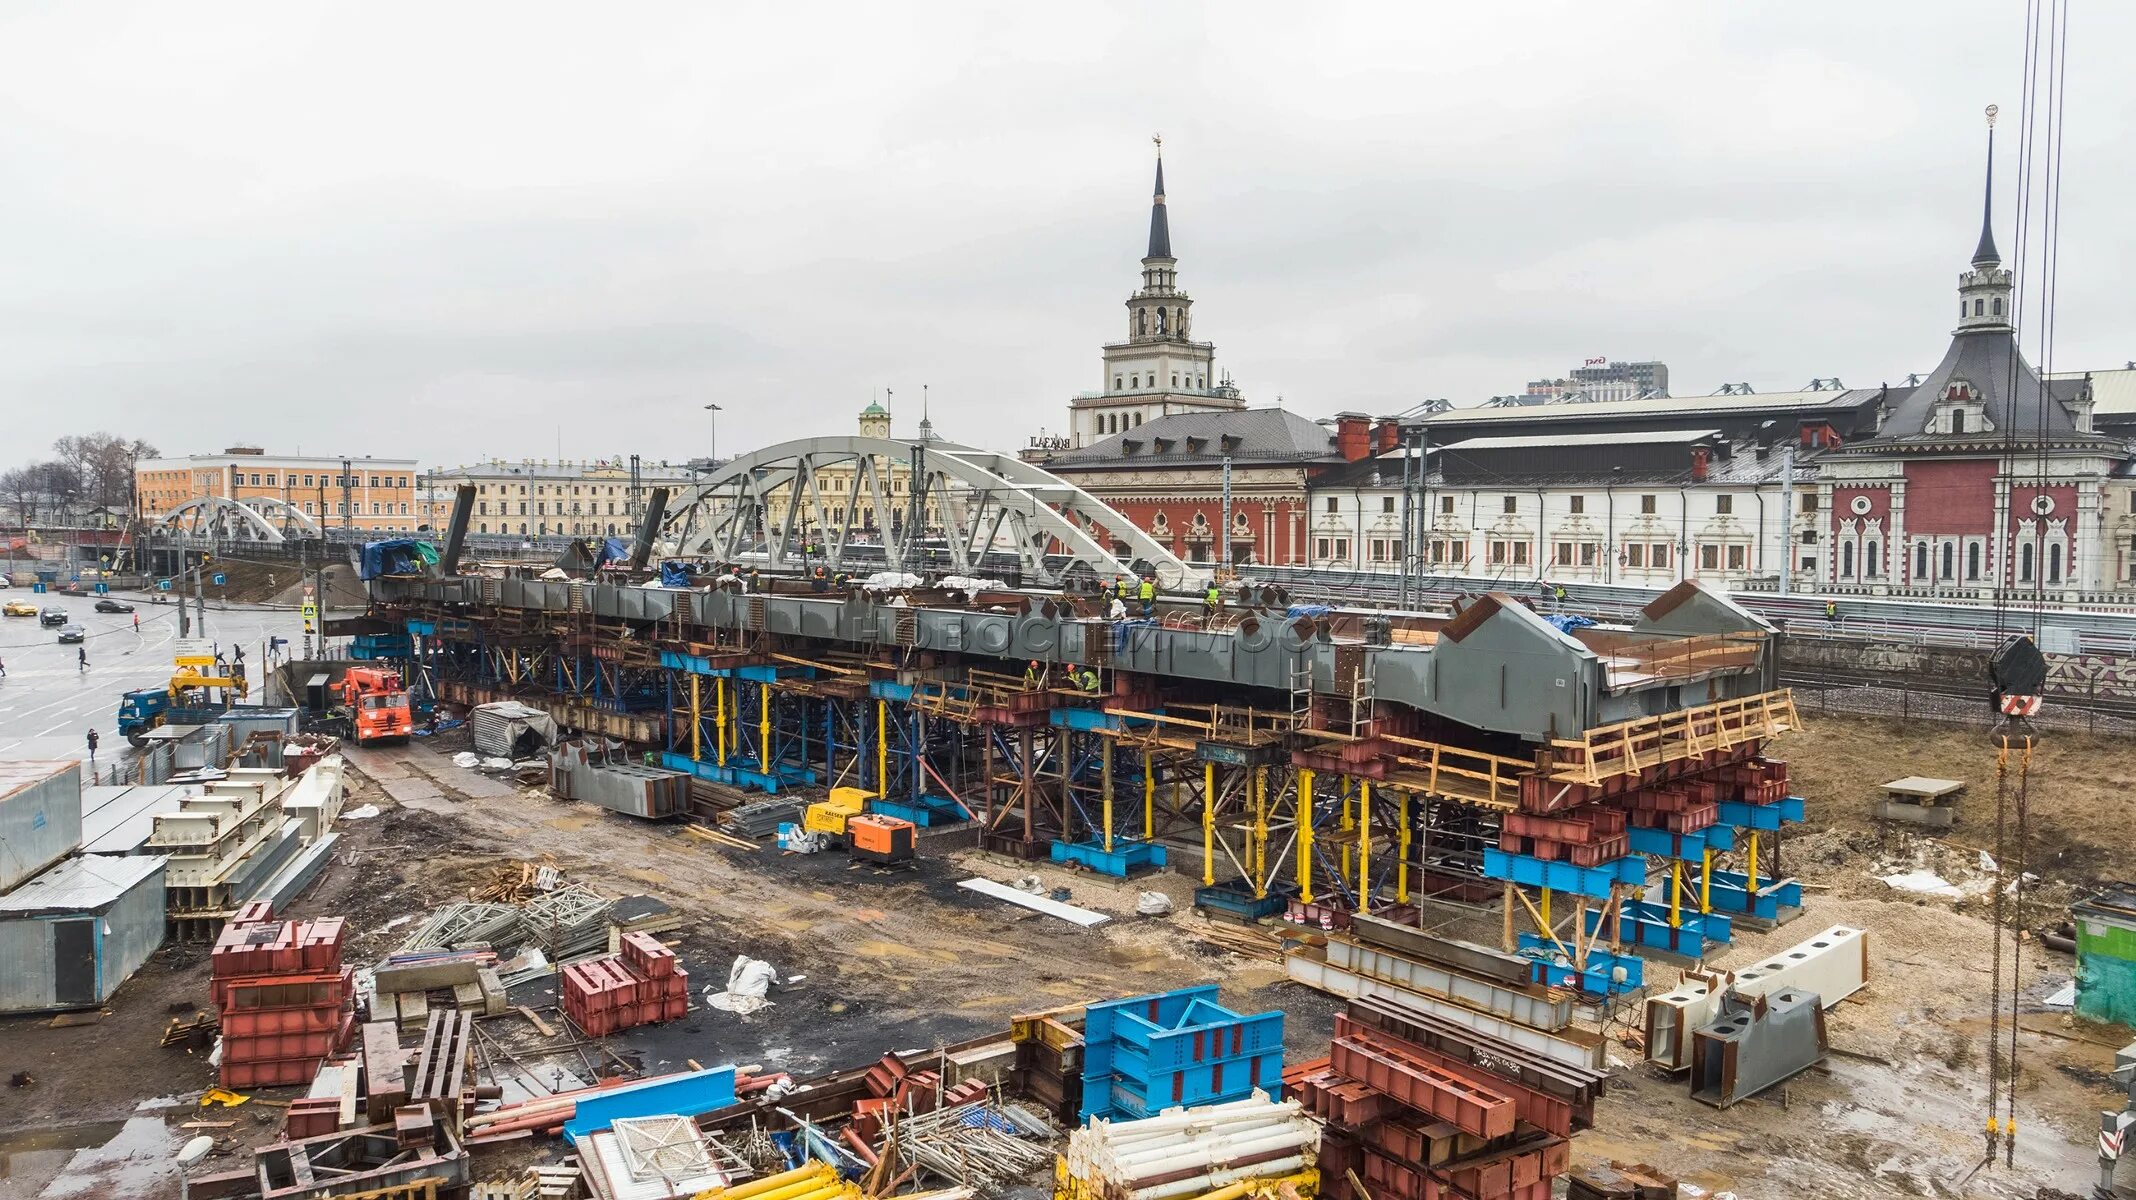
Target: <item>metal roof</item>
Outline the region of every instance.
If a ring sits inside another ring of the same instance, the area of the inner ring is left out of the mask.
[[[0,917],[32,917],[94,911],[110,904],[143,881],[162,872],[167,860],[157,855],[116,856],[92,855],[70,858],[0,896]]]
[[[14,761],[0,761],[0,801],[42,783],[49,778],[71,771],[79,771],[80,763],[70,760],[18,760]]]
[[[1511,408],[1475,407],[1454,409],[1426,417],[1421,423],[1427,427],[1511,421],[1530,422],[1584,419],[1613,416],[1633,417],[1701,413],[1724,416],[1840,408],[1866,403],[1877,395],[1876,389],[1826,390],[1736,395],[1675,396],[1615,401],[1526,405]]]
[[[2114,369],[2089,372],[2092,382],[2095,414],[2121,414],[2136,413],[2136,369]],[[2053,372],[2048,377],[2054,381],[2081,381],[2088,372]]]
[[[1491,436],[1468,439],[1443,447],[1434,447],[1434,451],[1456,454],[1482,449],[1510,449],[1544,447],[1691,442],[1720,436],[1721,430],[1676,430],[1642,430],[1605,433]]]
[[[1045,466],[1052,471],[1124,464],[1158,464],[1199,461],[1214,466],[1227,452],[1224,439],[1233,439],[1227,450],[1234,463],[1281,461],[1290,462],[1334,460],[1333,435],[1327,427],[1280,407],[1182,413],[1156,419],[1052,459]],[[1171,443],[1165,450],[1156,448],[1159,438]],[[1199,439],[1199,446],[1189,449],[1189,439]]]

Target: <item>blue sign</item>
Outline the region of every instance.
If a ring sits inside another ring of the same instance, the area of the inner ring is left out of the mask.
[[[167,591],[171,590],[171,580],[167,579],[158,579],[157,586],[160,591]]]
[[[94,585],[94,592],[99,595],[108,594],[109,590],[108,585],[100,581]]]
[[[47,586],[44,581],[40,580],[33,584],[32,589],[33,593],[41,594],[47,592]]]
[[[211,583],[217,587],[225,585],[225,573],[218,572],[211,575]]]

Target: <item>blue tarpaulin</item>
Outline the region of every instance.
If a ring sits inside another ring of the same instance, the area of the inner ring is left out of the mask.
[[[601,542],[596,561],[596,567],[618,563],[628,564],[630,557],[630,547],[627,540],[619,537],[608,537]]]
[[[687,588],[691,585],[690,578],[690,563],[678,561],[667,561],[660,564],[660,585],[665,588]]]
[[[1596,624],[1593,620],[1576,614],[1545,615],[1545,620],[1562,633],[1569,633],[1577,629],[1594,626]]]
[[[438,561],[438,553],[432,544],[412,539],[391,539],[363,544],[360,551],[359,578],[366,581],[385,575],[421,574]]]
[[[581,1096],[572,1119],[563,1126],[566,1134],[575,1142],[593,1132],[609,1128],[616,1119],[671,1114],[695,1116],[731,1105],[736,1102],[735,1067],[727,1066],[660,1077]]]
[[[1332,611],[1331,606],[1323,604],[1299,604],[1290,606],[1287,610],[1287,617],[1294,619],[1323,616]]]

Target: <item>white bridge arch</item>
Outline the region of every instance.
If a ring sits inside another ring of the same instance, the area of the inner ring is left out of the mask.
[[[289,503],[273,497],[256,496],[237,500],[216,496],[194,498],[169,510],[157,523],[164,529],[202,541],[243,540],[276,543],[299,537],[316,538],[324,535],[316,519]]]
[[[669,508],[658,543],[665,554],[764,564],[774,570],[803,570],[818,565],[859,574],[885,569],[983,576],[1013,569],[1027,585],[1057,586],[1080,567],[1102,582],[1136,569],[1152,571],[1170,588],[1209,574],[1184,562],[1122,515],[1073,484],[1010,455],[930,440],[834,436],[788,441],[736,458],[690,489]],[[826,481],[845,487],[827,491]]]

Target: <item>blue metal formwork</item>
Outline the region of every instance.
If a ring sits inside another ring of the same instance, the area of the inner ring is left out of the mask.
[[[1712,874],[1708,891],[1711,907],[1726,913],[1736,914],[1768,922],[1779,921],[1790,909],[1799,910],[1802,904],[1801,883],[1791,878],[1764,882],[1754,893],[1749,888],[1746,873],[1716,870]]]
[[[1112,849],[1107,850],[1102,839],[1080,842],[1053,841],[1050,851],[1051,861],[1058,863],[1075,863],[1100,873],[1124,879],[1139,870],[1162,868],[1167,862],[1166,850],[1162,845],[1152,842],[1116,837]]]
[[[1664,829],[1633,826],[1626,829],[1633,853],[1696,862],[1701,861],[1705,851],[1725,852],[1736,846],[1736,831],[1732,825],[1717,824],[1704,830],[1686,834],[1673,834]]]
[[[1595,867],[1581,867],[1565,861],[1552,861],[1486,847],[1484,851],[1483,877],[1605,900],[1610,899],[1614,884],[1640,885],[1645,881],[1646,865],[1643,856],[1629,855]]]
[[[1214,1103],[1248,1096],[1256,1087],[1276,1095],[1281,1088],[1283,1015],[1281,1011],[1243,1016],[1218,1005],[1213,984],[1089,1005],[1085,1008],[1082,1117],[1141,1116],[1172,1106]]]
[[[944,796],[922,793],[915,802],[896,801],[877,798],[865,801],[865,809],[871,813],[903,819],[923,828],[961,823],[970,819],[963,809],[952,800]]]
[[[1634,944],[1662,950],[1693,959],[1702,959],[1709,943],[1724,945],[1732,940],[1732,924],[1726,914],[1680,911],[1677,926],[1671,927],[1667,905],[1644,901],[1628,901],[1620,906],[1620,930],[1624,938]],[[1585,930],[1592,937],[1601,925],[1602,914],[1598,909],[1586,913]]]
[[[1251,886],[1242,880],[1231,880],[1197,888],[1194,893],[1195,908],[1213,910],[1244,921],[1254,921],[1284,911],[1295,889],[1288,886],[1271,888],[1267,896],[1256,897]]]
[[[1725,824],[1766,832],[1778,831],[1784,824],[1799,824],[1805,821],[1805,801],[1800,796],[1789,796],[1774,804],[1758,805],[1737,801],[1721,801],[1718,805],[1720,821]]]
[[[1592,996],[1618,995],[1635,991],[1643,986],[1644,959],[1628,954],[1616,954],[1600,947],[1592,947],[1588,950],[1585,969],[1535,958],[1531,981],[1549,986],[1575,989]],[[1553,955],[1562,953],[1555,944],[1539,933],[1521,932],[1518,945],[1523,952],[1543,951]],[[1618,966],[1625,970],[1625,978],[1620,982],[1613,977]]]

